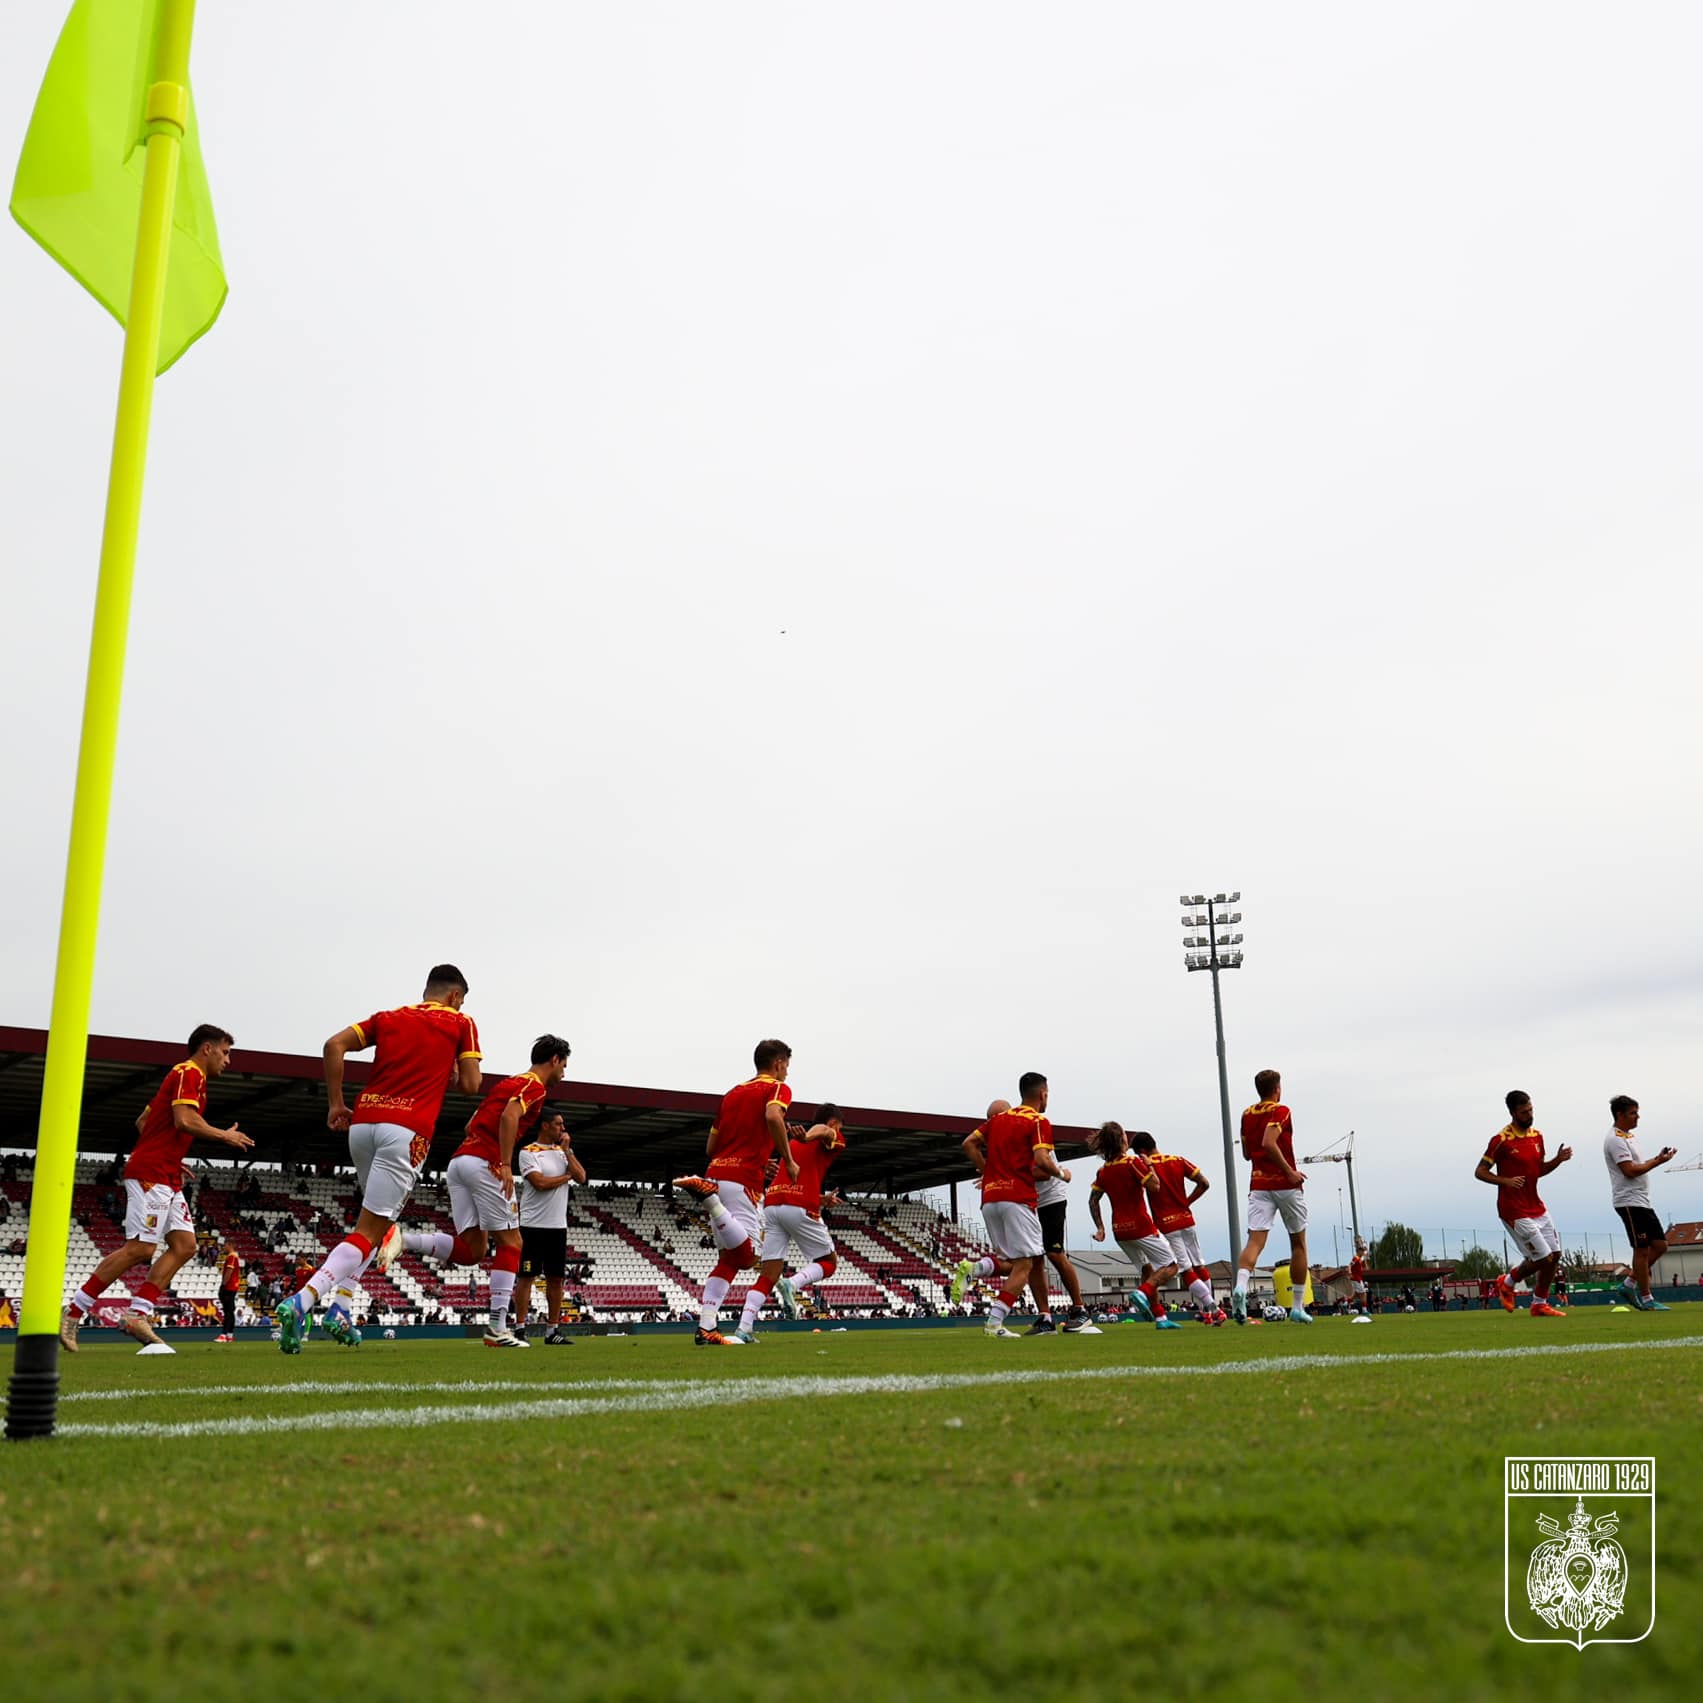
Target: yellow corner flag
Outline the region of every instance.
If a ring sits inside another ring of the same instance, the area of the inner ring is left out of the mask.
[[[76,0],[47,68],[19,161],[9,208],[20,225],[123,324],[130,298],[146,142],[146,96],[156,52],[162,0]],[[157,370],[163,372],[213,324],[225,300],[226,284],[191,100],[182,142]]]
[[[60,1321],[128,627],[155,375],[213,323],[226,289],[193,127],[188,78],[195,0],[77,0],[57,46],[28,133],[11,207],[21,223],[121,320],[124,337],[67,860],[16,1347],[8,1390],[4,1437],[11,1442],[51,1436],[56,1424],[59,1344],[76,1345]],[[129,161],[141,152],[139,184]]]

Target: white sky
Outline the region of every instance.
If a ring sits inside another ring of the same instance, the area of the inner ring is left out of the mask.
[[[789,1039],[800,1098],[974,1114],[1030,1067],[1049,1073],[1058,1120],[1144,1125],[1222,1179],[1208,979],[1183,973],[1177,894],[1240,887],[1248,965],[1225,981],[1234,1107],[1264,1064],[1282,1067],[1304,1151],[1357,1130],[1365,1218],[1490,1231],[1494,1201],[1470,1173],[1513,1085],[1579,1154],[1544,1190],[1568,1240],[1612,1227],[1600,1144],[1612,1092],[1641,1098],[1648,1144],[1702,1150],[1697,782],[1703,117],[1694,90],[1703,19],[1692,7],[1159,8],[909,4],[491,8],[202,6],[194,78],[231,292],[222,321],[158,388],[93,1026],[164,1037],[211,1018],[265,1049],[308,1051],[349,1018],[413,997],[432,960],[461,962],[494,1068],[546,1027],[570,1034],[584,1078],[716,1091],[743,1075],[759,1034]],[[1,1020],[45,1025],[119,345],[118,328],[13,226],[0,233],[0,520],[9,606],[0,634],[7,832],[0,845]],[[0,10],[0,141],[16,149],[64,7],[38,0]],[[1703,1218],[1703,1173],[1656,1175],[1658,1208]],[[1329,1259],[1340,1169],[1315,1169],[1316,1254]],[[1202,1219],[1222,1253],[1221,1193]]]

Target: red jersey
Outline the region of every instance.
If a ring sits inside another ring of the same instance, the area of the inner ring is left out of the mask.
[[[792,1096],[790,1088],[766,1072],[738,1085],[725,1094],[711,1134],[715,1137],[715,1154],[707,1168],[707,1175],[714,1180],[735,1182],[754,1192],[762,1189],[766,1164],[775,1151],[765,1115],[770,1104],[790,1105]]]
[[[1355,1284],[1363,1284],[1366,1277],[1366,1260],[1362,1257],[1356,1254],[1350,1261],[1350,1273],[1351,1281]]]
[[[453,1073],[460,1058],[481,1058],[478,1033],[471,1017],[437,1001],[383,1011],[350,1026],[358,1036],[358,1051],[376,1045],[377,1050],[370,1077],[360,1093],[351,1118],[354,1123],[390,1123],[409,1129],[415,1137],[410,1153],[416,1167],[424,1160]]]
[[[241,1283],[241,1261],[233,1248],[223,1258],[221,1269],[221,1291],[234,1294],[239,1288]]]
[[[1053,1147],[1049,1120],[1033,1108],[1021,1104],[988,1120],[979,1132],[984,1138],[986,1159],[982,1182],[982,1201],[1010,1201],[1035,1207],[1038,1201],[1034,1172],[1035,1151]]]
[[[313,1260],[304,1256],[298,1256],[292,1279],[294,1288],[298,1291],[305,1287],[314,1276],[318,1268]]]
[[[1148,1165],[1158,1178],[1159,1187],[1154,1198],[1153,1215],[1161,1232],[1194,1226],[1195,1219],[1188,1201],[1187,1184],[1201,1179],[1202,1174],[1192,1162],[1180,1156],[1155,1154],[1146,1156]]]
[[[782,1169],[765,1195],[765,1205],[801,1205],[813,1213],[820,1213],[823,1179],[840,1151],[846,1145],[843,1133],[835,1134],[830,1127],[827,1140],[811,1141],[793,1138],[790,1144],[792,1157],[799,1167],[799,1179],[794,1183]]]
[[[503,1080],[489,1091],[467,1125],[465,1137],[453,1156],[471,1155],[496,1165],[501,1159],[499,1128],[503,1113],[511,1103],[520,1103],[520,1115],[514,1151],[538,1121],[548,1093],[541,1081],[530,1071]]]
[[[1148,1194],[1143,1179],[1150,1174],[1140,1155],[1126,1153],[1122,1158],[1101,1164],[1090,1194],[1105,1196],[1112,1204],[1112,1235],[1119,1240],[1134,1240],[1155,1235],[1155,1223],[1148,1204]]]
[[[175,1128],[174,1107],[186,1105],[205,1115],[207,1092],[206,1074],[192,1061],[184,1061],[169,1071],[145,1112],[141,1132],[123,1171],[124,1177],[139,1182],[144,1189],[163,1183],[179,1189],[183,1181],[182,1165],[195,1136]]]
[[[1499,1176],[1525,1178],[1522,1188],[1497,1188],[1497,1212],[1506,1223],[1529,1218],[1541,1218],[1546,1210],[1537,1190],[1537,1183],[1545,1158],[1544,1136],[1535,1128],[1522,1132],[1509,1124],[1492,1137],[1484,1156]]]
[[[1269,1125],[1275,1123],[1281,1126],[1277,1144],[1289,1168],[1295,1168],[1291,1114],[1287,1107],[1277,1102],[1262,1101],[1246,1109],[1242,1115],[1241,1136],[1243,1153],[1252,1163],[1251,1191],[1281,1191],[1296,1187],[1264,1148],[1264,1136]]]

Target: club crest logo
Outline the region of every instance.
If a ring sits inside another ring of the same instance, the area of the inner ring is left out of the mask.
[[[1565,1642],[1581,1650],[1589,1643],[1636,1642],[1647,1636],[1654,1624],[1654,1460],[1647,1457],[1508,1457],[1505,1462],[1505,1619],[1511,1634],[1524,1642]]]

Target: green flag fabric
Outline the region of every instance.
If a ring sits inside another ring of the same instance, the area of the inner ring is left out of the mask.
[[[76,0],[49,62],[20,156],[9,208],[19,224],[123,324],[127,311],[141,197],[145,147],[144,106],[160,0]],[[163,372],[215,322],[227,290],[192,99],[180,162],[158,367]]]

